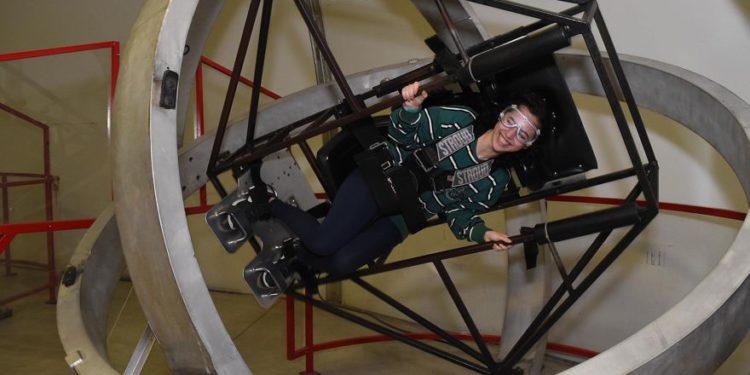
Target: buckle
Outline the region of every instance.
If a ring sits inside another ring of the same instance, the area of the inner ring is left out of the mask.
[[[373,143],[368,147],[370,151],[377,151],[381,149],[386,148],[387,150],[387,142],[383,141],[381,141]]]
[[[389,153],[387,147],[387,142],[383,141],[372,143],[369,147],[368,146],[369,151],[373,153],[378,161],[380,166],[381,170],[385,172],[395,166],[394,162],[392,161]]]
[[[387,160],[379,164],[381,168],[384,172],[389,170],[392,166],[393,168],[393,162],[389,160]]]
[[[437,168],[437,164],[433,163],[429,156],[425,154],[423,155],[423,149],[418,149],[413,152],[413,154],[418,165],[424,172],[429,173]],[[425,159],[427,160],[423,160],[423,156]]]

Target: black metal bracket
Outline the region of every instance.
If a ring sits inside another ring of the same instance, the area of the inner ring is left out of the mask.
[[[532,267],[536,262],[538,244],[574,238],[589,234],[598,234],[569,273],[561,267],[562,282],[506,357],[499,361],[493,359],[470,314],[443,263],[447,259],[490,250],[491,244],[472,245],[389,263],[383,259],[346,277],[325,276],[318,281],[322,284],[348,279],[440,337],[440,341],[462,351],[467,358],[415,339],[407,335],[297,291],[304,286],[299,284],[287,293],[291,296],[380,333],[385,334],[421,350],[482,374],[518,374],[516,366],[520,360],[617,258],[658,213],[658,165],[644,125],[596,0],[562,0],[577,5],[559,12],[550,11],[506,0],[471,0],[478,3],[538,19],[532,23],[467,48],[460,48],[461,56],[448,53],[445,47],[434,41],[427,41],[436,54],[435,62],[393,79],[357,96],[353,93],[324,38],[302,0],[295,2],[316,44],[323,55],[344,97],[342,104],[328,108],[263,137],[254,138],[254,119],[257,113],[257,94],[252,97],[246,146],[226,158],[220,158],[224,134],[254,22],[260,7],[260,0],[253,0],[250,5],[228,89],[208,167],[209,178],[222,196],[228,195],[216,177],[219,173],[260,160],[265,156],[294,144],[302,144],[311,137],[332,129],[347,126],[375,113],[402,103],[400,96],[386,99],[369,106],[364,105],[364,99],[383,96],[401,88],[406,83],[431,77],[437,77],[425,89],[430,90],[455,81],[466,84],[466,56],[513,44],[520,37],[528,37],[541,47],[557,48],[571,37],[581,35],[588,49],[627,150],[632,167],[581,181],[568,183],[546,190],[517,194],[494,209],[500,209],[635,176],[637,183],[625,200],[625,204],[592,216],[581,216],[546,224],[542,237],[538,227],[523,229],[520,235],[512,237],[514,243],[523,243],[527,265]],[[363,280],[362,277],[415,266],[430,263],[436,268],[445,287],[471,334],[475,347],[470,346]],[[631,227],[587,274],[582,273],[610,236],[614,227]],[[271,1],[265,0],[259,37],[265,42],[259,48],[256,58],[262,62],[269,28]],[[596,25],[607,53],[606,60],[598,49],[592,25]],[[497,60],[486,60],[488,66],[511,59],[501,55],[502,49],[498,49]],[[255,77],[257,91],[264,67],[256,63]],[[634,122],[636,138],[631,132],[625,118],[626,110]],[[639,141],[647,160],[642,162],[635,141]],[[311,165],[317,164],[308,147],[305,153]],[[644,207],[636,207],[635,202],[641,194],[645,200]],[[617,94],[623,95],[624,103],[620,102]]]

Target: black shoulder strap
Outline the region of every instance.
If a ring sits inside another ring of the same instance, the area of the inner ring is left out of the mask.
[[[355,160],[372,192],[382,215],[392,215],[401,213],[404,217],[410,232],[415,233],[423,228],[427,224],[420,204],[416,185],[410,172],[405,168],[395,165],[387,149],[387,140],[377,131],[374,122],[371,118],[349,127],[365,151],[355,156]]]

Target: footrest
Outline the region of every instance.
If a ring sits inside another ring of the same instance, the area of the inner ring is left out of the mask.
[[[278,246],[262,250],[244,269],[244,277],[257,301],[261,307],[267,308],[273,305],[278,297],[292,284],[299,278],[298,274],[292,270],[289,266],[290,259],[282,256],[282,246]]]
[[[246,197],[242,195],[239,189],[228,195],[208,211],[205,218],[206,222],[219,240],[227,252],[232,253],[236,252],[247,240],[251,234],[250,225],[250,221],[244,211],[245,206],[249,204]]]
[[[265,220],[270,216],[269,201],[277,195],[270,185],[265,184],[260,178],[260,164],[256,164],[237,179],[238,186],[236,190],[229,194],[207,212],[205,219],[207,223],[227,252],[234,253],[252,236],[251,223],[260,220]]]

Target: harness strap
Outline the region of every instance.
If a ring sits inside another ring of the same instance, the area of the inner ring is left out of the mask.
[[[418,184],[418,192],[448,190],[449,195],[459,197],[465,194],[465,187],[486,177],[496,170],[501,164],[488,161],[449,172],[439,169],[439,163],[472,143],[477,137],[474,125],[470,125],[444,137],[434,144],[417,150],[404,160],[403,165],[413,173]]]
[[[426,219],[419,200],[419,193],[412,173],[406,168],[399,167],[394,169],[391,173],[387,173],[388,180],[391,181],[396,193],[396,198],[401,209],[401,212],[408,228],[411,233],[415,233],[422,229],[426,226]]]
[[[376,155],[379,152],[370,152],[366,151],[355,155],[355,161],[362,173],[364,179],[371,191],[379,208],[381,214],[386,215],[393,215],[400,212],[400,208],[395,196],[395,192],[392,188],[387,178],[380,162],[380,158]]]
[[[423,169],[416,159],[410,157],[404,161],[403,166],[411,171],[417,183],[419,193],[427,191],[452,190],[456,192],[464,190],[467,185],[478,181],[488,176],[498,169],[502,167],[502,163],[495,163],[492,159],[479,164],[467,167],[450,172],[439,170],[428,172]]]
[[[426,220],[419,201],[418,191],[412,174],[405,168],[395,165],[388,151],[387,141],[377,130],[371,119],[350,127],[358,142],[364,146],[365,151],[355,156],[355,161],[359,167],[365,181],[370,188],[382,215],[389,215],[402,214],[410,232],[415,233],[426,226]]]

